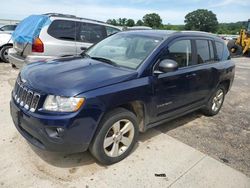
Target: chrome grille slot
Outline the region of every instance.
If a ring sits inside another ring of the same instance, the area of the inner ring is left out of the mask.
[[[18,86],[17,81],[14,86],[13,93],[14,98],[17,92],[17,84]]]
[[[30,111],[34,112],[38,105],[39,99],[40,99],[40,95],[37,93],[36,92],[33,96],[33,97],[30,107]]]
[[[21,84],[20,87],[18,95],[17,102],[20,103],[21,101],[22,96],[23,92],[23,86]]]
[[[20,85],[18,84],[17,83],[17,87],[15,95],[15,99],[17,100],[19,96]]]
[[[18,103],[20,103],[20,106],[24,106],[24,107],[26,110],[30,110],[31,112],[35,112],[36,108],[37,109],[40,98],[40,94],[38,93],[36,93],[24,86],[23,83],[22,84],[19,78],[18,78],[15,84],[13,91],[13,96],[14,100]]]
[[[20,96],[20,102],[21,100],[20,104],[21,106],[25,106],[24,105],[26,101],[27,92],[27,88],[24,88],[22,94],[21,98]]]
[[[24,103],[26,103],[24,107],[28,110],[30,106],[33,96],[33,92],[32,91],[28,91],[26,99],[26,102]]]

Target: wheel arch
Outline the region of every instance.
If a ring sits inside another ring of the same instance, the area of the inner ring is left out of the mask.
[[[105,117],[105,113],[106,114],[113,110],[118,108],[122,108],[127,110],[135,114],[136,118],[137,117],[139,129],[140,132],[144,132],[145,130],[145,126],[146,108],[144,102],[137,100],[133,100],[135,101],[131,101],[124,103],[120,104],[116,106],[108,107],[110,108],[106,109],[100,121]]]
[[[221,81],[219,85],[223,85],[225,87],[226,93],[229,91],[230,85],[230,80],[224,80],[222,81]]]
[[[142,132],[146,131],[145,130],[145,106],[143,102],[141,101],[133,101],[126,103],[119,106],[117,107],[121,107],[126,109],[134,113],[136,116],[138,120],[139,131]]]
[[[0,50],[5,46],[12,46],[13,48],[13,43],[7,43],[5,44],[1,46],[0,45]]]

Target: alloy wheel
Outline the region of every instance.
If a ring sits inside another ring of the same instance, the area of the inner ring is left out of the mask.
[[[215,113],[216,112],[221,108],[223,101],[224,93],[222,89],[219,89],[216,93],[216,94],[213,99],[212,104],[212,109]]]
[[[117,157],[121,155],[128,149],[132,142],[134,137],[135,132],[133,123],[125,118],[114,123],[108,131],[104,139],[103,147],[106,154],[107,155],[110,157]]]

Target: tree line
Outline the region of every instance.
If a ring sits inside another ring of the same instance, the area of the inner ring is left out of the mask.
[[[109,19],[108,18],[107,23],[115,26],[126,26],[130,27],[137,26],[148,26],[154,28],[160,28],[162,25],[162,21],[161,17],[158,14],[154,13],[150,13],[152,14],[147,14],[143,16],[143,18],[136,21],[136,23],[133,19],[129,18],[130,19],[125,18],[113,19]]]
[[[108,18],[107,23],[115,26],[133,27],[134,26],[148,26],[154,29],[179,30],[193,30],[209,32],[220,34],[238,34],[240,30],[240,29],[245,28],[247,21],[241,21],[234,23],[218,23],[217,16],[211,11],[204,9],[198,9],[189,13],[185,16],[184,25],[180,25],[164,24],[162,22],[162,18],[156,13],[152,13],[144,15],[142,18],[136,21],[130,18],[109,19]]]

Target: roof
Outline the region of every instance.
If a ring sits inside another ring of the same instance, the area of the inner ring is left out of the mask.
[[[218,39],[220,38],[217,35],[210,33],[198,31],[184,31],[166,30],[130,30],[128,31],[121,32],[123,33],[126,32],[127,33],[141,34],[142,35],[156,37],[164,38],[168,38],[170,36],[178,35],[178,36],[182,35],[189,36],[197,36],[213,38]]]
[[[78,17],[74,15],[67,14],[55,13],[45,13],[47,14],[42,14],[50,17],[58,18],[62,18],[72,20],[86,21],[94,23],[97,23],[111,27],[116,28],[120,30],[122,30],[122,28],[115,26],[109,24],[105,22],[93,19]]]
[[[128,33],[141,35],[154,37],[165,38],[171,34],[176,32],[177,31],[167,30],[150,30],[146,29],[148,30],[131,30],[120,32],[121,33]]]
[[[108,24],[102,21],[92,19],[86,18],[76,17],[78,16],[68,14],[54,13],[45,13],[47,14],[43,14],[48,16],[51,17],[56,17],[65,18],[76,19],[81,20],[85,20],[101,23],[106,24]]]

